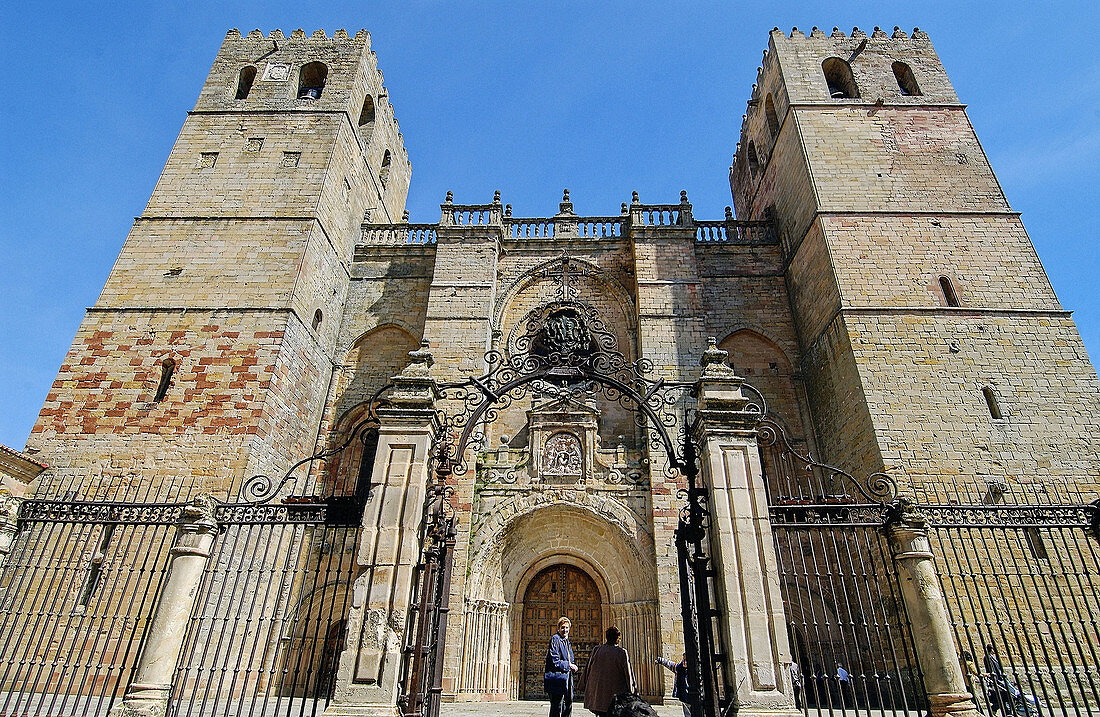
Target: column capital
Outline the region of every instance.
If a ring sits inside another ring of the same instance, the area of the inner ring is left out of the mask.
[[[388,397],[390,407],[404,412],[415,411],[431,411],[440,395],[439,387],[431,371],[435,359],[428,348],[428,341],[422,341],[420,349],[408,353],[411,362],[398,374],[390,379],[395,388]]]
[[[718,348],[714,337],[710,337],[700,362],[703,368],[702,375],[695,388],[694,394],[698,402],[698,417],[695,431],[705,433],[717,430],[754,430],[760,416],[758,412],[749,410],[750,401],[743,393],[744,380],[726,362],[729,353]]]
[[[183,507],[177,522],[177,541],[170,551],[171,556],[193,555],[203,558],[208,558],[212,549],[212,541],[207,539],[218,531],[219,526],[215,517],[216,499],[208,494],[201,494]]]
[[[933,555],[927,529],[927,516],[906,498],[898,498],[889,506],[883,530],[895,549],[895,559],[932,559]]]

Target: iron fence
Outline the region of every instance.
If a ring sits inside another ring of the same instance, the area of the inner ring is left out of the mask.
[[[165,502],[166,487],[151,482],[126,486],[78,479],[41,485],[36,497],[20,505],[18,534],[0,572],[0,715],[82,717],[105,715],[122,700],[138,666],[138,659],[165,580],[185,500]],[[220,503],[215,512],[220,528],[173,682],[170,714],[316,715],[326,707],[331,696],[336,657],[343,644],[342,623],[354,570],[354,553],[359,531],[355,497],[302,497],[256,504]]]
[[[182,717],[216,714],[262,717],[266,715],[318,715],[326,708],[332,696],[338,657],[344,643],[345,618],[351,585],[356,573],[354,558],[359,536],[359,525],[266,523],[229,525],[219,535],[189,629],[173,686],[171,714]]]
[[[975,502],[925,505],[923,509],[929,519],[930,537],[939,565],[940,583],[946,598],[968,686],[983,714],[1057,714],[1081,716],[1100,712],[1100,551],[1088,531],[1098,508],[1079,502],[1059,502],[1056,496],[1047,494],[1048,503],[1017,504],[1014,496],[998,496],[997,502]]]
[[[922,675],[917,662],[912,631],[901,595],[898,574],[887,538],[881,532],[888,518],[888,505],[897,495],[897,486],[886,475],[875,474],[863,482],[844,472],[796,453],[781,425],[766,419],[761,422],[758,435],[792,659],[791,676],[797,706],[807,714],[828,713],[922,715],[929,710]]]

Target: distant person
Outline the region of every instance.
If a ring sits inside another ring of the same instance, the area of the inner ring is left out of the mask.
[[[794,698],[796,708],[801,709],[802,705],[803,680],[800,667],[796,661],[792,661],[790,665],[790,673]]]
[[[1002,664],[999,658],[996,648],[991,644],[986,644],[985,649],[984,662],[986,671],[990,676],[997,677],[1005,677],[1005,672]]]
[[[679,699],[682,705],[684,717],[691,717],[690,702],[689,696],[690,692],[688,685],[688,671],[685,653],[679,663],[675,663],[668,659],[661,657],[656,658],[655,662],[673,671],[675,676],[674,685],[672,693],[672,697]]]
[[[563,616],[558,620],[558,630],[551,638],[545,662],[544,688],[550,699],[549,717],[571,717],[573,697],[573,674],[579,670],[574,661],[574,654],[568,638],[571,627],[570,619]]]
[[[838,684],[839,695],[844,706],[854,706],[855,700],[855,692],[851,680],[850,673],[842,666],[836,662],[836,676]]]
[[[594,648],[589,658],[584,675],[584,706],[599,717],[606,717],[613,700],[620,694],[634,692],[634,680],[626,651],[617,644],[621,633],[616,627],[610,627],[605,631],[606,642]]]
[[[963,650],[960,654],[962,671],[963,671],[964,680],[968,690],[971,694],[977,708],[979,706],[979,694],[984,695],[984,686],[981,674],[977,667],[975,659],[972,653],[968,650]]]

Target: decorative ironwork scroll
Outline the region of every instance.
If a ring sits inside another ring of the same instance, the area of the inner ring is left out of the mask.
[[[450,502],[453,489],[448,484],[451,473],[448,439],[445,434],[436,451],[434,475],[426,502],[422,542],[423,548],[418,587],[409,611],[405,635],[412,640],[406,643],[399,701],[402,717],[438,717],[441,705],[443,662],[454,548],[457,534],[457,519]]]
[[[456,435],[451,456],[456,474],[467,471],[466,448],[480,430],[516,401],[536,393],[547,399],[579,399],[598,395],[631,411],[637,424],[647,429],[651,449],[661,450],[669,457],[668,469],[673,475],[683,469],[679,450],[673,438],[673,430],[681,423],[694,382],[669,381],[652,376],[654,365],[646,359],[631,361],[617,349],[616,341],[595,307],[577,298],[563,298],[533,309],[512,329],[502,350],[491,350],[485,354],[486,373],[440,386],[450,410],[441,413],[441,423]],[[567,289],[561,295],[572,297]]]

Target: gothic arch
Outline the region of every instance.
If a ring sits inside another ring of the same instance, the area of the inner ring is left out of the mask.
[[[347,366],[349,358],[356,350],[360,346],[374,334],[387,329],[397,329],[402,331],[414,338],[420,333],[420,329],[412,325],[398,317],[393,317],[388,320],[363,331],[351,342],[347,346],[344,356],[343,364]]]
[[[781,346],[777,338],[764,328],[757,326],[742,325],[731,332],[719,342],[719,347],[729,351],[728,346],[737,344],[739,339],[755,339],[769,346],[774,355],[780,357],[789,370],[794,364]],[[731,351],[729,362],[735,370],[739,369],[734,362],[734,355]]]
[[[388,323],[376,327],[363,333],[349,348],[340,367],[335,394],[335,413],[339,422],[354,407],[366,401],[409,363],[408,353],[419,348],[419,341],[414,334],[406,328],[395,323]]]
[[[719,347],[729,352],[729,365],[750,384],[763,394],[768,404],[768,414],[791,432],[792,437],[803,438],[806,434],[798,388],[795,383],[793,363],[778,342],[757,328],[742,327],[730,333],[720,342]]]

